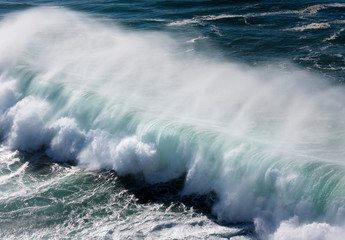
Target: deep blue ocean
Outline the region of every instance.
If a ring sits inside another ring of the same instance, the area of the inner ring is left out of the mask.
[[[140,1],[24,1],[0,1],[0,239],[264,239],[280,240],[297,239],[343,239],[345,232],[345,40],[345,1],[209,1],[205,0],[167,1],[144,0]]]

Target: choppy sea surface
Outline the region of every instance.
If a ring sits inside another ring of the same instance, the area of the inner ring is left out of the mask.
[[[0,1],[0,239],[343,239],[345,224],[345,57],[345,3],[341,1],[152,1]]]

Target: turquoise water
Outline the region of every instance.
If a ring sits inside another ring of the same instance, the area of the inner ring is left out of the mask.
[[[319,3],[297,2],[292,3],[280,2],[165,1],[111,2],[101,1],[96,3],[36,1],[28,3],[1,2],[0,45],[0,139],[0,237],[6,239],[34,238],[39,239],[203,239],[207,238],[270,239],[336,239],[342,236],[345,216],[344,111],[343,67],[344,60],[342,43],[345,5],[339,2],[325,1]]]

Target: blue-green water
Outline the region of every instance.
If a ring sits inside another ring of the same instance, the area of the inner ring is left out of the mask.
[[[0,238],[9,239],[228,239],[342,239],[345,216],[345,164],[344,160],[345,130],[344,53],[345,3],[333,1],[114,1],[1,1],[0,9]]]

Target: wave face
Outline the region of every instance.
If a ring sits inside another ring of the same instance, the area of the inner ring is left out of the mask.
[[[0,22],[0,132],[3,144],[9,149],[32,153],[42,152],[57,163],[71,162],[81,169],[89,170],[112,169],[120,176],[134,175],[152,184],[170,181],[185,175],[184,185],[180,196],[215,192],[219,200],[212,206],[212,212],[220,222],[233,223],[254,222],[256,234],[263,238],[289,239],[289,233],[302,234],[310,239],[333,239],[341,233],[345,218],[345,166],[344,157],[345,133],[344,88],[330,86],[319,76],[291,67],[285,70],[274,68],[255,68],[215,59],[209,59],[186,51],[167,35],[150,32],[129,32],[107,21],[64,9],[54,8],[37,8],[9,15]]]

